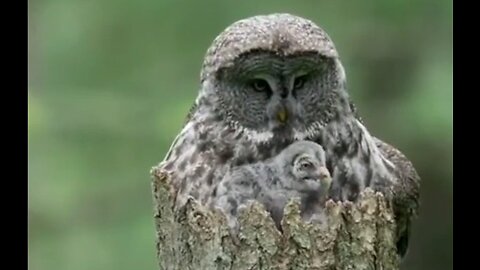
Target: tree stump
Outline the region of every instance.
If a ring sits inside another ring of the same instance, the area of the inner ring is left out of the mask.
[[[376,193],[369,189],[364,190],[355,203],[327,201],[325,208],[328,219],[327,224],[323,225],[307,223],[301,220],[298,200],[293,199],[286,205],[282,225],[283,232],[278,231],[270,216],[259,203],[253,203],[239,216],[240,230],[238,237],[232,237],[224,216],[220,213],[208,209],[192,198],[183,206],[178,208],[174,206],[175,193],[171,187],[168,174],[155,167],[152,171],[152,187],[154,202],[154,216],[156,227],[156,237],[157,255],[160,269],[167,270],[228,269],[232,270],[249,269],[334,269],[342,270],[351,269],[374,269],[381,270],[399,269],[400,260],[395,248],[395,225],[393,212],[389,204],[380,193]]]

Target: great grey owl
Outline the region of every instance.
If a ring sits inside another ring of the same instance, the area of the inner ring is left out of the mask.
[[[306,221],[323,222],[323,209],[331,183],[331,178],[326,165],[325,152],[321,146],[311,141],[298,141],[289,145],[277,155],[266,160],[250,164],[234,167],[226,174],[217,186],[216,194],[209,199],[208,205],[223,212],[227,218],[230,226],[236,233],[238,229],[237,216],[252,200],[260,202],[270,214],[278,229],[281,230],[281,221],[283,217],[283,211],[290,198],[300,199],[301,215]]]
[[[319,144],[325,149],[328,169],[332,175],[332,185],[329,196],[335,200],[348,200],[355,201],[360,191],[368,187],[381,192],[392,201],[396,217],[398,234],[397,249],[400,255],[404,256],[407,250],[411,221],[418,211],[419,187],[419,177],[411,163],[400,151],[371,135],[361,121],[347,91],[345,73],[334,44],[326,32],[310,20],[289,14],[271,14],[251,17],[233,23],[215,39],[206,54],[201,72],[201,87],[183,128],[174,141],[159,168],[171,174],[171,179],[176,192],[176,207],[184,204],[189,195],[205,204],[217,192],[215,187],[231,167],[262,161],[276,155],[287,146],[296,140],[310,140]]]

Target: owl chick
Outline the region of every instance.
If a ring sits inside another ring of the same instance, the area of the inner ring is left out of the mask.
[[[261,203],[270,214],[278,229],[281,230],[281,223],[284,208],[290,199],[295,197],[301,200],[301,215],[306,220],[317,222],[323,222],[322,207],[326,200],[331,181],[330,174],[326,167],[325,150],[319,145],[310,141],[298,141],[288,146],[277,155],[262,162],[235,167],[229,171],[218,185],[215,194],[210,203],[212,207],[219,209],[226,215],[229,225],[234,231],[238,230],[237,216],[248,203],[255,200]]]

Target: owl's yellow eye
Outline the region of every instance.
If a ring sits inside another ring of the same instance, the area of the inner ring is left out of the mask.
[[[254,79],[251,83],[252,88],[256,91],[258,92],[262,92],[270,90],[270,89],[269,85],[267,81],[262,79]]]
[[[307,75],[302,75],[304,76],[300,76],[296,78],[295,78],[293,87],[294,87],[295,90],[299,89],[303,87],[307,78]]]

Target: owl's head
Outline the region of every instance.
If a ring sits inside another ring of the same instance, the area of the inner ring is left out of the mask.
[[[236,126],[259,134],[270,135],[280,132],[292,134],[298,139],[303,139],[313,135],[323,126],[343,113],[349,113],[348,97],[345,88],[345,74],[332,41],[322,29],[309,20],[288,14],[272,14],[253,17],[238,21],[227,28],[216,38],[207,52],[201,75],[202,87],[200,95],[207,96],[212,99],[218,113]]]

